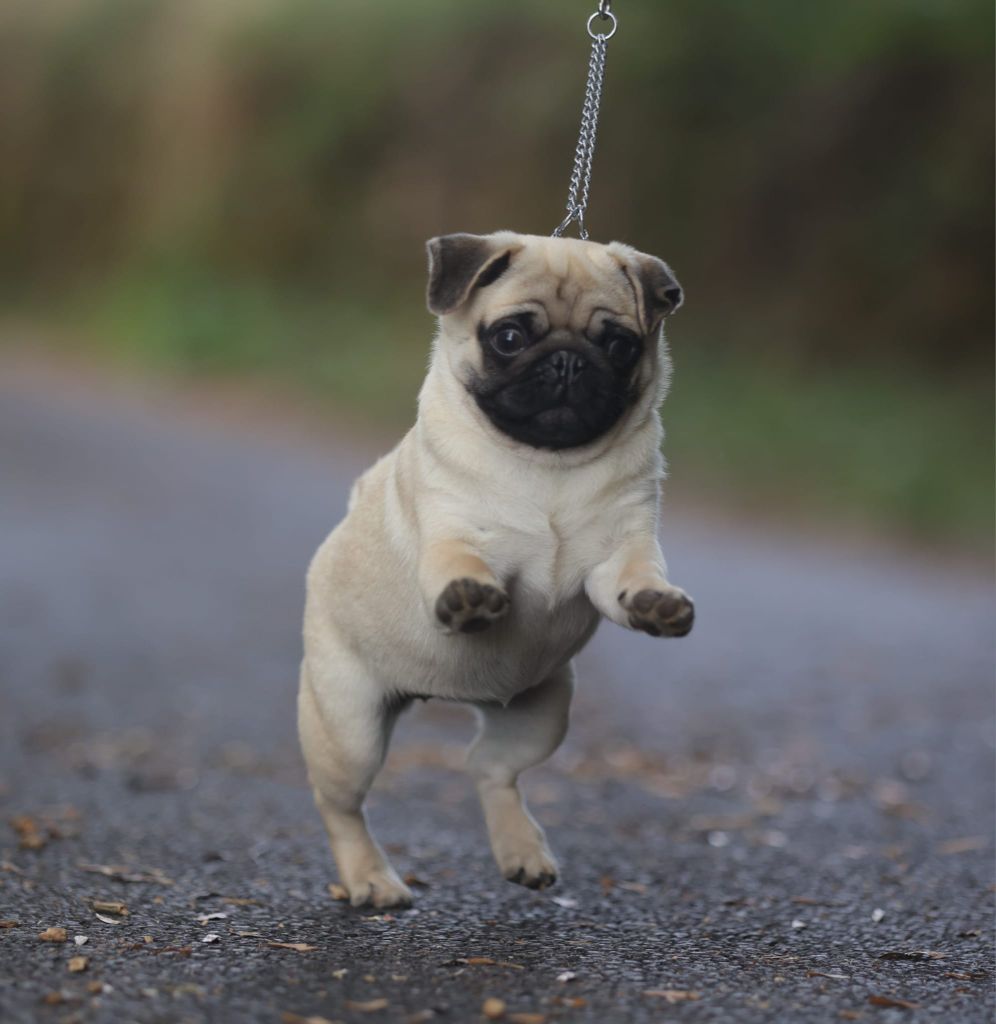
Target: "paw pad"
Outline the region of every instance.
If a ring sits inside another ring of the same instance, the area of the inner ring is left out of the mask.
[[[444,589],[436,601],[435,610],[436,617],[448,632],[474,633],[486,629],[496,620],[505,615],[509,606],[509,600],[504,591],[492,585],[481,583],[469,577],[451,581]]]

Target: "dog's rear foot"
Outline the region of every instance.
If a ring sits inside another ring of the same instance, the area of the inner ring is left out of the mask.
[[[543,839],[529,845],[496,843],[494,851],[499,868],[504,878],[509,881],[533,889],[545,889],[557,882],[558,872],[557,862]]]
[[[413,900],[412,893],[391,867],[387,867],[369,872],[365,877],[351,880],[345,884],[350,904],[355,907],[371,906],[380,909],[411,907]]]
[[[459,632],[466,633],[478,632],[489,627],[493,622],[506,614],[509,606],[508,596],[499,588],[467,577],[449,582],[436,601],[435,610],[436,617],[446,632],[453,633]]]

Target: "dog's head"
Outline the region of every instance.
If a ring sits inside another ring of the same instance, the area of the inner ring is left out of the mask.
[[[439,342],[450,368],[491,423],[510,438],[536,448],[559,450],[590,445],[609,431],[660,382],[665,354],[660,342],[662,318],[680,307],[683,292],[665,262],[619,243],[610,244],[500,232],[490,235],[453,234],[429,240],[428,308],[440,317]]]

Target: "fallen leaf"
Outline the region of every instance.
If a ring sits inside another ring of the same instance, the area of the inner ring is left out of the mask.
[[[20,922],[16,920],[0,920],[0,930],[7,929],[15,928],[20,926]]]
[[[684,990],[664,989],[662,990],[647,990],[642,993],[646,996],[663,998],[668,1003],[673,1005],[682,1002],[699,1000],[702,996],[699,992],[691,990]]]
[[[938,853],[945,855],[952,855],[975,851],[984,848],[988,845],[989,841],[986,837],[980,836],[974,836],[972,837],[963,837],[945,841],[938,846]]]
[[[883,1007],[909,1009],[914,1009],[918,1007],[918,1003],[898,998],[875,995],[868,996],[868,1002],[873,1005]]]
[[[166,946],[155,952],[167,954],[174,953],[181,956],[190,957],[193,951],[191,946]]]
[[[204,925],[213,920],[222,920],[227,919],[228,914],[224,912],[213,912],[215,913],[203,914],[198,915],[196,919],[200,924]]]
[[[84,872],[99,874],[112,879],[128,883],[151,883],[165,885],[174,885],[174,881],[166,876],[163,872],[156,868],[141,870],[133,870],[124,865],[102,865],[86,863],[78,863],[77,867]]]
[[[389,1001],[385,998],[382,997],[364,1001],[358,1001],[346,1000],[344,1005],[348,1009],[361,1013],[376,1012],[380,1010],[385,1009],[389,1006]]]
[[[471,957],[460,957],[442,963],[438,966],[493,966],[518,970],[525,970],[524,966],[519,964],[505,961],[497,961],[491,957],[483,956],[473,956]]]
[[[807,977],[822,977],[835,980],[850,980],[849,976],[833,973],[828,973],[816,970],[807,970]]]
[[[124,903],[117,901],[93,900],[91,905],[95,912],[123,916],[129,916],[129,909]]]
[[[94,913],[97,919],[104,923],[112,925],[119,925],[123,922],[118,918],[114,918],[102,913]]]
[[[920,962],[924,961],[944,959],[947,954],[928,950],[916,950],[914,951],[889,951],[879,955],[877,959],[898,961],[899,960]]]
[[[328,888],[329,894],[334,900],[341,901],[348,901],[350,898],[348,890],[342,885],[335,883],[329,883]]]
[[[409,872],[402,877],[405,884],[418,888],[429,888],[429,883],[419,877],[413,872]]]
[[[287,949],[302,953],[314,951],[319,947],[302,942],[283,942],[268,940],[266,945],[273,948]]]
[[[41,941],[59,943],[67,941],[67,930],[63,927],[50,927],[40,932],[38,937]]]
[[[348,974],[349,972],[347,968],[341,968],[332,971],[332,976],[337,979],[340,980]]]
[[[86,989],[88,993],[96,995],[97,994],[101,994],[108,986],[103,982],[99,980],[94,980],[87,983]]]
[[[42,832],[36,820],[29,816],[21,814],[11,818],[9,822],[11,826],[18,835],[20,848],[30,850],[40,850],[46,845],[50,837]]]
[[[978,971],[974,972],[945,972],[943,976],[949,978],[962,981],[977,981],[986,980],[989,976],[987,972],[983,971]]]
[[[506,1010],[506,1003],[502,999],[494,997],[490,997],[484,1000],[481,1010],[482,1014],[490,1020],[498,1020],[502,1018]]]
[[[546,1014],[529,1012],[516,1012],[508,1015],[507,1019],[513,1024],[544,1024],[547,1020]]]
[[[61,1005],[67,1002],[69,997],[64,993],[60,991],[53,991],[43,996],[41,1002],[46,1005]]]
[[[85,971],[88,965],[88,958],[85,956],[77,956],[70,958],[67,965],[69,972],[74,973],[79,973]]]
[[[620,889],[642,895],[647,892],[647,887],[644,883],[630,882],[618,882],[616,886]]]

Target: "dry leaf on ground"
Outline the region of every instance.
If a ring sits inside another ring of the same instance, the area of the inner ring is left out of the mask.
[[[898,998],[876,995],[869,995],[868,1002],[872,1005],[883,1007],[909,1009],[916,1009],[919,1005],[918,1003]]]
[[[974,836],[970,837],[963,837],[945,841],[938,846],[938,852],[942,855],[952,855],[975,851],[986,848],[989,842],[988,838],[983,836]]]
[[[663,989],[661,990],[645,990],[644,996],[663,998],[669,1004],[675,1004],[688,1001],[696,1001],[700,999],[701,995],[698,991],[688,990]]]
[[[912,951],[888,951],[879,955],[877,959],[886,960],[898,960],[919,962],[943,959],[947,956],[945,953],[928,950],[914,950]]]
[[[380,1010],[385,1009],[389,1006],[389,1001],[385,998],[382,997],[369,1000],[361,1001],[346,1000],[344,1005],[348,1009],[361,1013],[376,1012]]]
[[[50,927],[40,932],[38,938],[42,941],[60,943],[67,941],[67,930],[63,927]]]
[[[319,947],[303,942],[284,942],[268,940],[266,945],[272,948],[287,949],[302,953],[314,951]]]
[[[547,1020],[547,1015],[542,1013],[524,1012],[516,1012],[508,1015],[507,1020],[512,1024],[544,1024]]]
[[[506,1003],[501,999],[494,997],[489,997],[483,1002],[481,1010],[482,1014],[490,1020],[498,1020],[502,1018],[506,1009]]]
[[[0,930],[9,929],[14,928],[20,926],[20,922],[16,920],[0,920]]]
[[[174,881],[165,875],[161,870],[154,868],[142,870],[134,870],[125,865],[104,865],[85,863],[80,863],[76,866],[83,872],[98,874],[119,881],[130,883],[151,883],[165,885],[173,885]]]
[[[85,956],[77,956],[70,958],[67,965],[69,972],[74,973],[79,973],[85,971],[88,965],[88,958]]]
[[[43,833],[36,820],[29,816],[22,814],[11,818],[9,823],[19,837],[20,849],[39,850],[47,844],[50,836]]]
[[[123,903],[119,901],[93,900],[91,904],[93,910],[97,913],[111,914],[121,916],[128,916],[130,912],[127,906]]]

